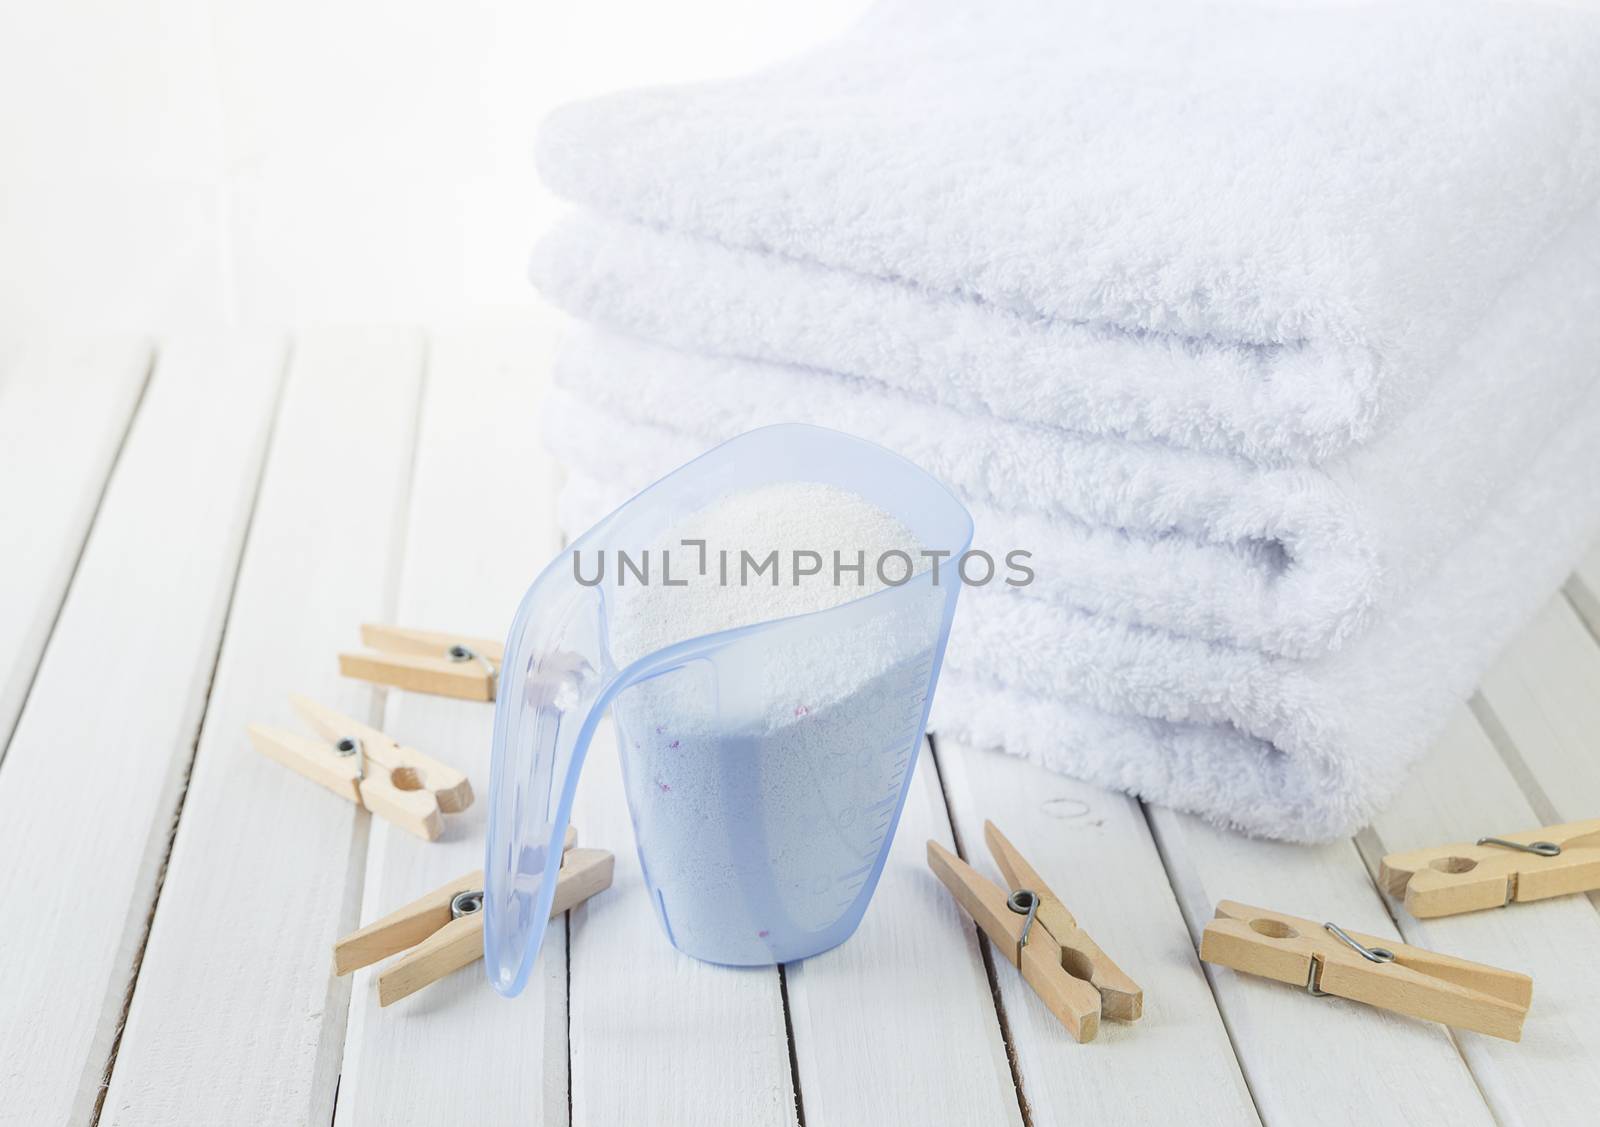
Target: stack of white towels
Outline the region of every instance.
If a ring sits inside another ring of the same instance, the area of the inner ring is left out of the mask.
[[[838,42],[749,78],[612,96],[560,110],[541,133],[541,174],[579,208],[536,251],[534,281],[548,298],[586,322],[560,359],[546,435],[570,470],[563,515],[574,534],[642,486],[721,439],[773,421],[812,421],[879,441],[944,479],[970,505],[983,549],[1032,551],[1035,583],[964,591],[931,727],[1262,835],[1311,841],[1351,832],[1384,804],[1507,639],[1559,584],[1600,523],[1600,23],[1583,12],[1472,0],[1351,6],[1016,0],[889,0]]]

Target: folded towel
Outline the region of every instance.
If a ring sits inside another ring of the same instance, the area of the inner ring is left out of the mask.
[[[602,326],[561,361],[546,436],[570,468],[562,520],[575,533],[628,493],[729,434],[775,419],[808,419],[878,438],[951,481],[971,502],[981,545],[1035,550],[1035,586],[973,590],[963,597],[932,726],[1266,836],[1317,840],[1349,832],[1385,801],[1511,632],[1556,584],[1600,524],[1600,329],[1584,316],[1600,297],[1600,22],[1580,12],[1469,0],[1284,11],[1216,3],[887,0],[839,42],[749,79],[619,95],[558,112],[540,138],[546,182],[589,210],[543,244],[534,277],[557,302]]]
[[[1593,209],[1509,288],[1459,350],[1448,372],[1381,438],[1317,467],[1261,468],[1241,459],[1148,442],[1095,438],[940,405],[937,382],[926,397],[865,380],[805,368],[683,352],[604,331],[579,336],[557,361],[557,383],[619,417],[685,431],[708,445],[772,421],[808,421],[849,431],[892,448],[947,481],[974,508],[987,549],[1028,548],[1050,563],[1028,592],[1128,622],[1292,656],[1312,656],[1336,648],[1411,589],[1504,489],[1600,375],[1600,212]],[[634,232],[592,244],[564,236],[536,256],[546,296],[576,312],[607,322],[638,323],[617,311],[677,306],[676,315],[646,319],[650,328],[682,341],[751,322],[682,295],[709,286],[715,270],[671,270],[663,236]],[[723,301],[742,288],[760,295],[751,306],[785,310],[794,326],[811,324],[803,287],[767,305],[755,266],[721,280]],[[848,320],[833,322],[835,341],[848,335]]]
[[[1413,596],[1339,653],[1314,661],[1294,661],[1125,626],[988,587],[964,593],[930,727],[976,744],[997,746],[1062,771],[1184,809],[1250,833],[1293,840],[1325,840],[1350,833],[1383,806],[1509,637],[1561,581],[1600,527],[1600,389],[1590,393],[1485,518],[1457,544]],[[559,392],[547,412],[547,434],[572,471],[562,498],[562,524],[575,535],[629,494],[704,448],[696,438],[607,415]]]
[[[835,44],[747,79],[611,96],[558,111],[541,134],[541,173],[556,190],[598,212],[840,273],[827,294],[869,290],[890,305],[930,297],[952,312],[947,330],[925,317],[899,338],[863,337],[853,361],[822,364],[887,379],[909,363],[929,381],[968,369],[958,393],[1001,414],[1229,451],[1259,460],[1325,458],[1366,439],[1421,396],[1505,287],[1590,208],[1600,188],[1600,28],[1592,15],[1533,5],[1450,1],[1280,11],[1228,4],[1024,1],[890,0]],[[968,367],[961,359],[981,331],[1023,354],[1038,340],[1048,354],[1023,370],[1051,377],[1003,387],[1009,354]],[[880,371],[866,350],[877,340],[887,358]]]

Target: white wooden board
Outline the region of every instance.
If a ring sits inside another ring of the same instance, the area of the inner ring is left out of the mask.
[[[504,637],[513,610],[540,565],[561,546],[554,519],[554,468],[532,440],[544,384],[543,337],[539,333],[453,336],[431,341],[395,622],[488,637]],[[479,962],[386,1009],[378,1007],[374,968],[356,972],[336,1119],[337,1124],[564,1123],[567,1116],[567,974],[565,930],[559,920],[523,995],[509,1002],[491,990]],[[430,844],[377,819],[371,825],[362,913],[364,923],[484,863],[493,705],[393,692],[386,703],[386,732],[468,773],[476,800],[466,811],[447,817],[445,836]]]
[[[983,822],[990,819],[1033,864],[1084,929],[1144,989],[1145,1015],[1134,1023],[1103,1021],[1096,1041],[1079,1046],[1001,955],[991,959],[1032,1125],[1125,1122],[1251,1123],[1258,1117],[1138,802],[1127,797],[1068,779],[1001,752],[969,750],[947,739],[935,738],[939,767],[966,861],[1004,888],[1005,884],[984,842]]]
[[[1205,1122],[1589,1123],[1600,1100],[1600,897],[1577,897],[1420,923],[1378,894],[1369,876],[1383,852],[1591,816],[1600,808],[1600,549],[1513,645],[1396,804],[1354,842],[1312,849],[1252,842],[987,752],[925,748],[885,876],[859,933],[843,947],[785,969],[726,970],[693,961],[672,949],[646,901],[609,725],[596,743],[574,815],[583,841],[617,853],[616,886],[554,925],[538,971],[521,999],[501,1001],[474,967],[382,1011],[369,972],[334,980],[328,950],[335,936],[482,862],[491,710],[483,705],[371,690],[337,678],[333,655],[371,618],[494,636],[556,545],[552,466],[540,453],[538,410],[550,340],[541,324],[526,333],[451,335],[429,347],[407,332],[316,333],[296,343],[280,412],[281,341],[179,341],[150,360],[136,341],[5,357],[0,396],[0,550],[11,563],[0,601],[0,746],[16,722],[0,778],[0,902],[26,905],[0,933],[0,1123],[416,1123],[739,1124]],[[1535,1000],[1521,1045],[1460,1032],[1198,964],[1193,940],[1222,897],[1264,904],[1533,974]],[[994,877],[980,827],[990,815],[1036,863],[1082,922],[1147,990],[1142,1022],[1104,1025],[1095,1043],[1074,1044],[1003,959],[992,957],[923,861],[928,836],[950,844]],[[284,696],[306,691],[468,769],[479,797],[432,845],[393,829],[252,752],[242,730],[252,719],[295,725]]]
[[[1495,1115],[1502,1124],[1592,1124],[1600,1099],[1600,998],[1600,917],[1585,897],[1569,897],[1424,921],[1413,920],[1398,904],[1394,906],[1403,936],[1412,944],[1532,975],[1534,997],[1519,1044],[1464,1031],[1454,1035]],[[1464,709],[1402,794],[1361,839],[1373,872],[1383,854],[1470,839],[1501,830],[1528,828],[1541,824],[1490,741]]]
[[[931,838],[954,850],[954,841],[933,755],[925,739],[895,838],[877,890],[857,933],[840,947],[787,967],[788,996],[806,1125],[1022,1123],[1021,1112],[974,927],[926,864],[926,842]]]
[[[616,856],[614,888],[571,913],[571,1050],[573,1123],[593,1127],[622,1123],[786,1125],[797,1121],[779,977],[774,968],[725,968],[697,962],[673,948],[657,920],[645,889],[625,799],[613,727],[608,721],[594,740],[575,803],[573,821],[585,843],[611,850]]]
[[[363,720],[377,719],[373,690],[337,677],[335,653],[355,640],[360,621],[389,619],[393,610],[393,570],[410,470],[423,352],[420,335],[403,332],[354,332],[301,337],[297,343],[184,807],[105,1106],[102,1124],[326,1124],[333,1109],[349,984],[331,975],[331,943],[354,921],[369,817],[353,805],[253,750],[245,726],[257,721],[301,730],[286,698],[295,691]]]
[[[1205,967],[1262,1118],[1266,1123],[1362,1123],[1402,1125],[1436,1121],[1457,1124],[1487,1124],[1493,1122],[1445,1028],[1337,998],[1310,996],[1302,989],[1210,965]],[[1196,945],[1219,900],[1228,899],[1338,924],[1375,935],[1396,936],[1395,926],[1351,841],[1311,847],[1247,839],[1162,807],[1150,807],[1151,822]]]
[[[7,904],[0,942],[0,1122],[28,1126],[90,1120],[118,1027],[207,694],[281,373],[281,348],[275,343],[194,341],[164,350],[111,481],[0,772],[0,903]],[[198,1052],[212,1029],[187,1045]],[[173,1062],[186,1053],[172,1045]]]
[[[0,760],[6,747],[77,562],[111,470],[149,372],[151,348],[139,340],[51,341],[23,351],[0,375],[0,559],[4,560],[4,582],[0,584]]]
[[[1600,645],[1569,604],[1559,596],[1549,601],[1482,680],[1479,710],[1491,734],[1497,734],[1539,817],[1535,824],[1600,817]],[[1501,826],[1483,833],[1510,831],[1516,826]]]

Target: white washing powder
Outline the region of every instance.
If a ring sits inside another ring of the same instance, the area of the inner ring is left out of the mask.
[[[629,799],[651,895],[673,942],[691,955],[726,964],[783,962],[843,940],[856,924],[896,819],[919,743],[946,590],[922,580],[843,611],[774,625],[734,642],[709,661],[694,661],[625,691],[615,704]],[[854,493],[821,483],[791,483],[735,492],[673,524],[650,549],[671,551],[672,577],[687,586],[663,586],[655,557],[648,586],[606,578],[612,652],[618,666],[690,637],[841,606],[885,590],[876,563],[886,552],[904,552],[918,574],[927,570],[918,540],[902,522]],[[779,571],[775,587],[768,572],[740,583],[741,552],[760,562],[776,549]],[[796,581],[793,552],[820,554],[821,571]],[[833,574],[833,552],[851,565],[864,553],[864,576]],[[888,559],[883,574],[899,581],[907,561]],[[697,548],[680,544],[705,540],[705,575]],[[722,580],[721,553],[728,553],[728,583]]]
[[[612,625],[612,652],[619,665],[688,638],[760,622],[827,609],[885,588],[877,563],[884,558],[883,575],[898,582],[905,574],[905,561],[885,554],[900,551],[918,572],[926,569],[918,539],[901,521],[855,493],[826,484],[795,481],[732,493],[670,527],[650,549],[650,583],[628,586],[630,572],[619,587],[615,569],[606,582],[619,607]],[[661,583],[663,555],[669,561],[672,581],[687,580],[687,586],[666,586]],[[803,557],[797,570],[795,552],[813,552],[820,558],[820,572],[800,575],[819,561]],[[842,569],[835,584],[834,552],[846,568],[861,562],[863,575]],[[755,570],[776,551],[772,567]],[[618,567],[614,555],[606,566]]]

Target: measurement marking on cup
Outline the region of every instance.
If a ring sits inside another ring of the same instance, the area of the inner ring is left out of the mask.
[[[861,885],[856,885],[849,895],[834,905],[833,910],[835,913],[842,912],[854,904],[858,898],[860,893]]]

